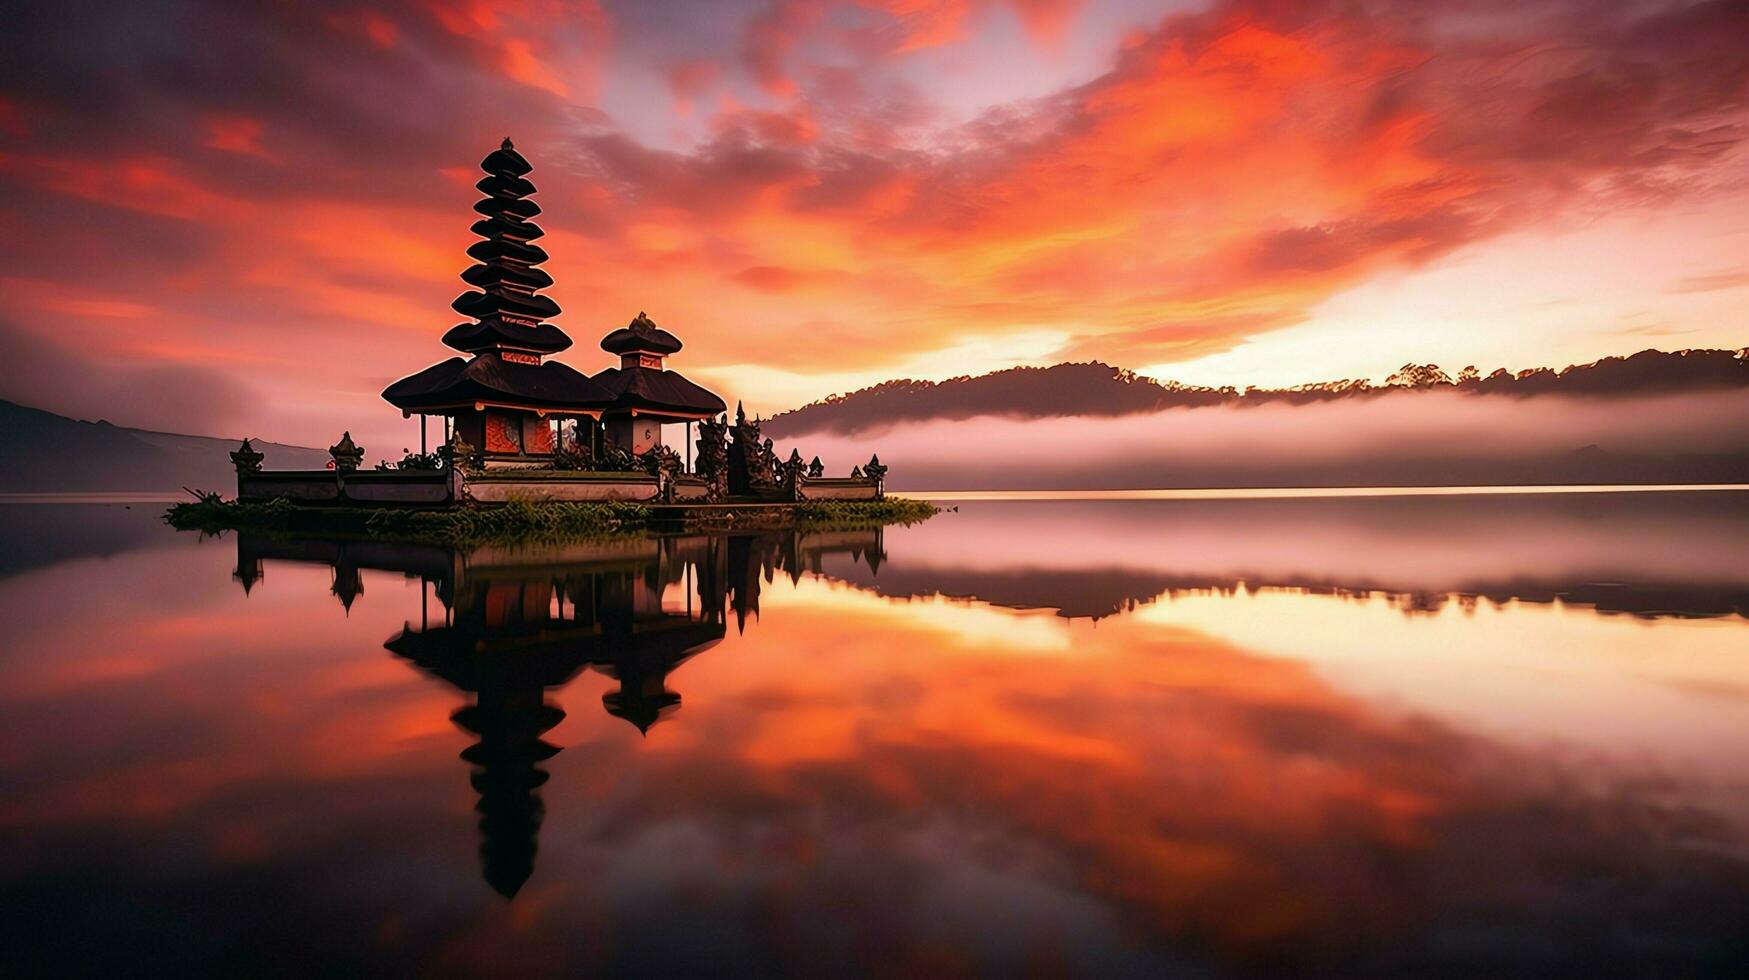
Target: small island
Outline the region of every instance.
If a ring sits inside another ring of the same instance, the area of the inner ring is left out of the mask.
[[[452,542],[635,532],[651,527],[834,527],[921,521],[937,511],[926,503],[886,495],[886,467],[875,453],[844,476],[828,477],[819,456],[806,463],[798,449],[782,460],[739,404],[731,425],[723,398],[666,366],[683,342],[643,312],[602,338],[599,346],[619,362],[590,376],[554,358],[574,343],[551,319],[561,311],[542,291],[554,283],[544,264],[530,164],[507,138],[483,160],[473,232],[481,238],[466,252],[476,262],[460,276],[470,287],[451,306],[470,321],[450,328],[441,340],[460,354],[390,384],[381,395],[407,418],[421,417],[421,447],[398,461],[364,470],[365,449],[346,432],[329,450],[332,462],[323,470],[263,470],[263,456],[246,440],[230,455],[238,477],[234,500],[210,492],[171,508],[166,519],[179,529],[317,531]],[[684,455],[663,442],[663,425],[685,426]],[[428,452],[425,421],[440,419],[443,442]]]

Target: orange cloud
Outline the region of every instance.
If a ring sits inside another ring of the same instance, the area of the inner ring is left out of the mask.
[[[243,116],[224,115],[211,117],[206,122],[208,133],[203,145],[216,149],[268,159],[273,158],[261,145],[260,141],[264,131],[264,124],[259,120]]]
[[[522,40],[508,40],[503,43],[503,68],[510,77],[521,83],[550,92],[562,98],[570,96],[570,89],[551,68],[536,56],[530,44]]]
[[[429,5],[429,12],[445,30],[460,36],[479,37],[493,33],[499,26],[500,22],[496,5],[485,0],[458,0],[458,2],[436,2]]]
[[[250,209],[247,201],[218,192],[185,174],[179,162],[154,156],[114,161],[89,161],[63,158],[29,157],[0,154],[0,172],[32,182],[57,193],[133,211],[195,221]]]
[[[965,40],[976,21],[994,8],[1006,7],[1019,17],[1030,38],[1038,43],[1053,44],[1059,40],[1084,4],[1082,0],[923,0],[855,0],[843,6],[877,11],[891,19],[889,54],[900,54],[957,43]]]
[[[1530,0],[1537,17],[1485,24],[1443,5],[1411,18],[1389,9],[1229,1],[1160,19],[1126,37],[1070,2],[970,0],[945,5],[780,0],[720,14],[741,46],[738,60],[631,16],[618,25],[597,5],[409,2],[353,17],[289,8],[276,14],[273,58],[219,44],[154,76],[122,63],[85,68],[89,45],[43,51],[82,85],[0,91],[0,131],[17,133],[29,105],[33,145],[0,151],[1,172],[12,239],[53,245],[13,256],[21,277],[73,284],[75,274],[32,255],[80,254],[94,290],[188,313],[171,331],[248,317],[222,337],[258,358],[311,330],[380,352],[361,391],[429,361],[465,260],[474,160],[506,133],[534,160],[558,299],[587,368],[592,330],[646,308],[688,341],[683,370],[748,381],[768,371],[780,396],[734,391],[765,411],[935,358],[943,375],[1067,357],[1146,367],[1208,356],[1296,323],[1342,292],[1514,232],[1597,213],[1700,205],[1731,187],[1730,161],[1749,126],[1730,94],[1748,82],[1740,13],[1715,3],[1587,15],[1567,0]],[[1109,29],[1109,62],[1057,90],[964,114],[947,99],[957,76],[926,63],[997,43],[977,30],[990,18],[1020,16],[1032,39],[1007,54],[1018,82],[1046,39]],[[192,110],[148,127],[122,125],[105,109],[131,91]],[[288,394],[323,381],[313,362],[282,374]],[[271,176],[207,150],[278,160]],[[116,318],[91,317],[68,328],[100,338]]]
[[[482,2],[440,2],[428,6],[431,17],[449,34],[468,41],[477,60],[513,81],[567,100],[592,98],[599,66],[612,32],[611,19],[596,0],[562,4],[548,0],[507,5]]]
[[[1020,17],[1024,26],[1035,41],[1044,44],[1054,44],[1060,40],[1076,16],[1085,5],[1084,0],[1008,0],[1008,4]]]
[[[824,16],[827,5],[819,0],[774,0],[765,11],[751,19],[744,29],[741,41],[741,61],[757,83],[769,94],[780,97],[790,97],[798,91],[797,83],[789,77],[786,61],[791,51]]]
[[[697,59],[682,62],[671,67],[666,74],[673,96],[675,113],[680,116],[688,116],[692,114],[695,104],[710,88],[718,83],[722,74],[720,65],[713,60]]]
[[[366,11],[362,13],[363,29],[367,37],[380,47],[385,48],[393,47],[397,40],[399,32],[394,23],[386,18],[373,12]]]

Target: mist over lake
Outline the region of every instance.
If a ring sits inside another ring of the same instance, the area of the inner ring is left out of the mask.
[[[820,430],[785,435],[778,440],[841,466],[857,461],[856,448],[875,443],[889,464],[896,460],[895,488],[938,489],[1432,485],[1617,482],[1728,482],[1749,478],[1749,391],[1736,389],[1645,397],[1597,398],[1561,396],[1508,397],[1435,390],[1392,392],[1334,401],[1178,408],[1140,414],[1030,418],[981,417],[897,424],[848,434]]]

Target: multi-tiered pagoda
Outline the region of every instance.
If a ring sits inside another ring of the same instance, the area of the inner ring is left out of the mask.
[[[471,228],[481,239],[466,252],[478,262],[460,277],[478,291],[463,292],[451,306],[472,321],[451,328],[442,342],[464,353],[390,385],[382,396],[406,415],[438,415],[452,420],[453,435],[481,451],[487,464],[512,465],[549,460],[554,450],[553,421],[567,418],[585,421],[592,434],[602,413],[616,402],[613,394],[596,381],[566,365],[546,358],[570,348],[572,341],[559,327],[543,321],[561,312],[555,301],[537,292],[554,284],[551,276],[538,268],[549,256],[535,241],[545,233],[532,219],[542,211],[530,198],[536,187],[525,177],[533,168],[507,139],[480,163],[487,175],[475,185],[486,196],[473,207],[482,217]]]

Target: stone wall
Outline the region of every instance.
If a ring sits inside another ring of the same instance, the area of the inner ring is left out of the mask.
[[[507,470],[469,476],[464,480],[467,496],[479,502],[505,502],[512,499],[574,501],[622,500],[644,502],[655,496],[657,488],[656,476],[638,473],[608,473],[565,471],[528,471],[520,473]]]
[[[264,471],[238,474],[238,499],[261,499],[284,498],[301,503],[427,505],[440,505],[459,498],[460,476],[450,471],[362,471],[309,470],[305,471]]]
[[[840,500],[875,500],[882,496],[879,484],[874,480],[855,478],[812,478],[804,477],[799,481],[802,499],[813,501]]]

